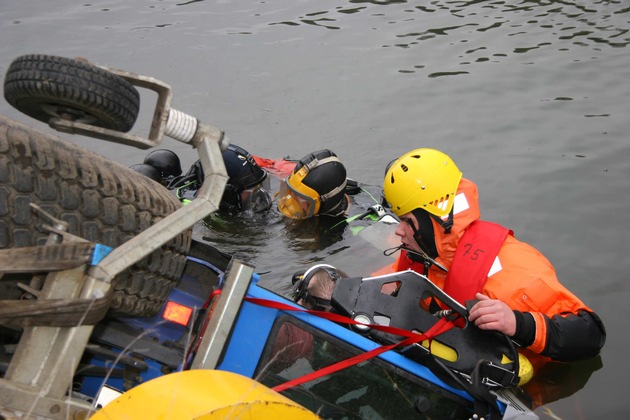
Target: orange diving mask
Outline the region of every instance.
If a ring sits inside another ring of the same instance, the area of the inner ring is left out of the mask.
[[[344,191],[346,186],[347,180],[344,176],[343,182],[328,192],[320,195],[317,191],[304,183],[304,180],[309,173],[317,167],[332,162],[340,162],[336,156],[329,156],[322,159],[314,159],[301,167],[294,173],[281,182],[279,193],[278,210],[284,215],[293,219],[306,219],[318,214],[322,203]]]
[[[294,219],[304,219],[309,218],[316,214],[319,210],[320,204],[320,198],[317,192],[303,183],[302,181],[309,171],[307,166],[302,166],[297,172],[281,182],[279,193],[278,210],[287,217]]]

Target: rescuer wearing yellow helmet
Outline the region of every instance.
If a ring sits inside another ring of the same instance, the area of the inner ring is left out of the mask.
[[[595,357],[605,343],[606,333],[603,323],[597,315],[558,281],[554,268],[544,256],[531,246],[516,239],[511,231],[497,224],[479,220],[480,215],[477,188],[473,182],[462,177],[461,171],[449,156],[438,150],[424,148],[411,151],[392,162],[386,170],[384,182],[384,197],[391,209],[401,220],[395,232],[401,239],[401,253],[394,265],[396,271],[411,269],[427,276],[438,286],[462,304],[469,300],[478,301],[471,307],[469,320],[482,329],[497,330],[511,337],[523,350],[561,361],[571,361]]]

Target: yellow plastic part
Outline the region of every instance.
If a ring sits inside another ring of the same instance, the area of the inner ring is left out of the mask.
[[[436,340],[429,342],[429,340],[425,340],[420,344],[425,348],[430,349],[431,354],[447,361],[454,362],[459,358],[456,350]],[[518,386],[524,385],[530,381],[534,374],[534,369],[532,364],[527,357],[519,353],[518,355],[519,361],[519,373],[518,371],[519,381]],[[501,364],[511,364],[513,362],[505,353],[502,357]]]
[[[529,359],[525,356],[519,353],[519,371],[518,375],[519,377],[519,382],[518,386],[522,386],[529,382],[532,378],[534,374],[534,369],[532,364]]]
[[[319,419],[317,415],[267,387],[249,378],[235,373],[216,370],[190,370],[165,375],[142,384],[126,392],[95,413],[90,420],[162,419],[183,420],[202,419],[206,420],[235,418],[242,419],[293,419],[306,420]]]
[[[424,347],[430,350],[430,353],[434,355],[450,362],[454,362],[458,359],[458,355],[456,350],[451,347],[444,344],[435,339],[429,342],[429,340],[425,340],[420,344]]]
[[[518,386],[521,386],[525,384],[530,381],[534,373],[534,369],[532,364],[527,357],[518,352],[519,366],[519,373],[518,371],[519,381]],[[507,355],[503,354],[502,357],[501,364],[509,364],[513,362]]]

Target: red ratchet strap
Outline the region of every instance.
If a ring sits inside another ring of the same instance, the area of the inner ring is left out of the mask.
[[[397,343],[381,346],[369,351],[341,361],[326,367],[278,385],[272,388],[275,392],[280,392],[293,387],[333,373],[368,360],[394,348],[404,346],[408,346],[426,340],[431,341],[435,337],[442,333],[447,331],[454,326],[453,320],[445,317],[438,320],[439,321],[423,334],[417,334],[410,331],[393,327],[376,324],[363,324],[344,316],[328,312],[302,309],[278,302],[265,299],[245,297],[245,300],[258,305],[280,310],[303,312],[315,315],[334,322],[339,323],[358,325],[366,325],[373,329],[400,336],[408,337]]]
[[[208,308],[213,299],[217,296],[221,294],[221,289],[214,289],[204,303],[202,307],[202,309],[204,309]]]

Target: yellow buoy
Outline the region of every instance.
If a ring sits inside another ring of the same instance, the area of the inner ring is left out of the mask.
[[[267,387],[247,377],[230,372],[215,370],[190,370],[165,375],[142,384],[126,392],[108,404],[92,416],[90,420],[161,419],[177,420],[243,418],[270,419],[286,418],[310,420],[319,418],[317,415]]]

